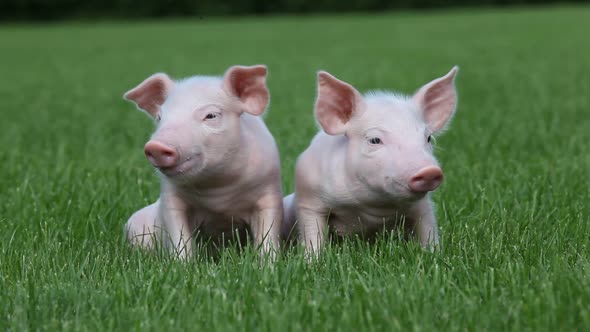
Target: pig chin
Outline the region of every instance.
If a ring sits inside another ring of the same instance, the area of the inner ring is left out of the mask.
[[[204,167],[204,161],[200,154],[196,154],[194,155],[185,157],[177,165],[169,167],[161,167],[157,168],[159,172],[165,176],[169,179],[180,184],[189,182],[199,175],[199,174]]]

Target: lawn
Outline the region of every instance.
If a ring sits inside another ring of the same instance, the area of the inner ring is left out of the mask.
[[[590,329],[590,24],[590,7],[560,7],[539,9],[467,10],[369,15],[177,20],[161,21],[0,25],[0,261],[0,330],[260,330],[264,331],[329,330],[466,330],[565,331]],[[450,130],[437,140],[437,154],[447,177],[442,187],[434,193],[443,244],[443,252],[430,254],[390,233],[373,245],[354,240],[329,247],[319,262],[308,265],[299,251],[287,253],[273,266],[260,264],[253,250],[224,249],[216,259],[204,253],[186,263],[129,249],[122,237],[123,225],[131,213],[156,199],[160,187],[155,173],[144,158],[142,148],[154,127],[149,118],[121,99],[123,93],[154,72],[164,71],[177,78],[198,74],[220,74],[232,64],[268,64],[271,105],[266,121],[281,148],[284,192],[292,192],[294,162],[317,130],[312,117],[316,70],[325,69],[361,90],[392,89],[408,93],[459,64],[459,107]]]

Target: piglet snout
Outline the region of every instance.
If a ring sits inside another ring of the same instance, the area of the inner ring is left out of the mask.
[[[443,180],[443,173],[440,167],[434,166],[428,166],[421,169],[413,175],[410,179],[408,184],[411,190],[416,192],[423,193],[434,190],[439,187]]]
[[[160,168],[168,168],[177,165],[179,159],[178,154],[175,149],[171,147],[160,142],[154,140],[150,140],[144,147],[144,151],[147,158],[153,166]]]

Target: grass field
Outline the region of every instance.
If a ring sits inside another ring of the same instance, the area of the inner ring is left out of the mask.
[[[196,20],[152,22],[0,26],[0,265],[0,330],[224,330],[309,331],[340,330],[466,330],[565,331],[590,329],[590,44],[590,7],[553,8],[367,15]],[[187,264],[129,249],[123,239],[122,226],[130,214],[158,197],[158,179],[141,150],[153,127],[149,119],[120,98],[124,92],[157,70],[179,77],[197,74],[221,74],[230,64],[268,64],[272,100],[267,122],[282,151],[284,191],[292,191],[294,162],[316,131],[312,116],[316,71],[323,68],[362,89],[395,89],[408,93],[459,64],[459,108],[450,131],[436,141],[447,182],[434,194],[444,249],[432,255],[414,245],[383,237],[375,246],[356,241],[330,247],[320,262],[308,266],[299,252],[288,253],[273,267],[259,264],[254,251],[222,250],[217,261],[203,254]]]

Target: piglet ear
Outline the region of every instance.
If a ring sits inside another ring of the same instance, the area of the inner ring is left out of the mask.
[[[454,80],[459,69],[456,65],[449,73],[428,83],[418,90],[413,97],[413,99],[421,109],[424,120],[433,132],[438,132],[444,130],[449,121],[452,117],[456,109],[457,101],[457,97]]]
[[[266,84],[267,68],[263,65],[258,65],[254,66],[234,66],[228,69],[224,75],[223,82],[224,88],[227,92],[236,97],[243,103],[245,112],[257,116],[263,114],[267,107],[270,99],[268,90]]]
[[[364,103],[362,96],[354,87],[349,84],[339,80],[330,74],[324,71],[320,71],[317,76],[318,88],[318,93],[315,105],[315,115],[317,120],[324,131],[330,135],[340,135],[346,132],[348,123],[355,113],[358,112]]]
[[[158,73],[149,77],[136,87],[130,90],[124,94],[124,99],[134,102],[140,110],[143,110],[155,119],[159,119],[160,107],[166,99],[169,93],[174,88],[174,83],[165,73]]]

